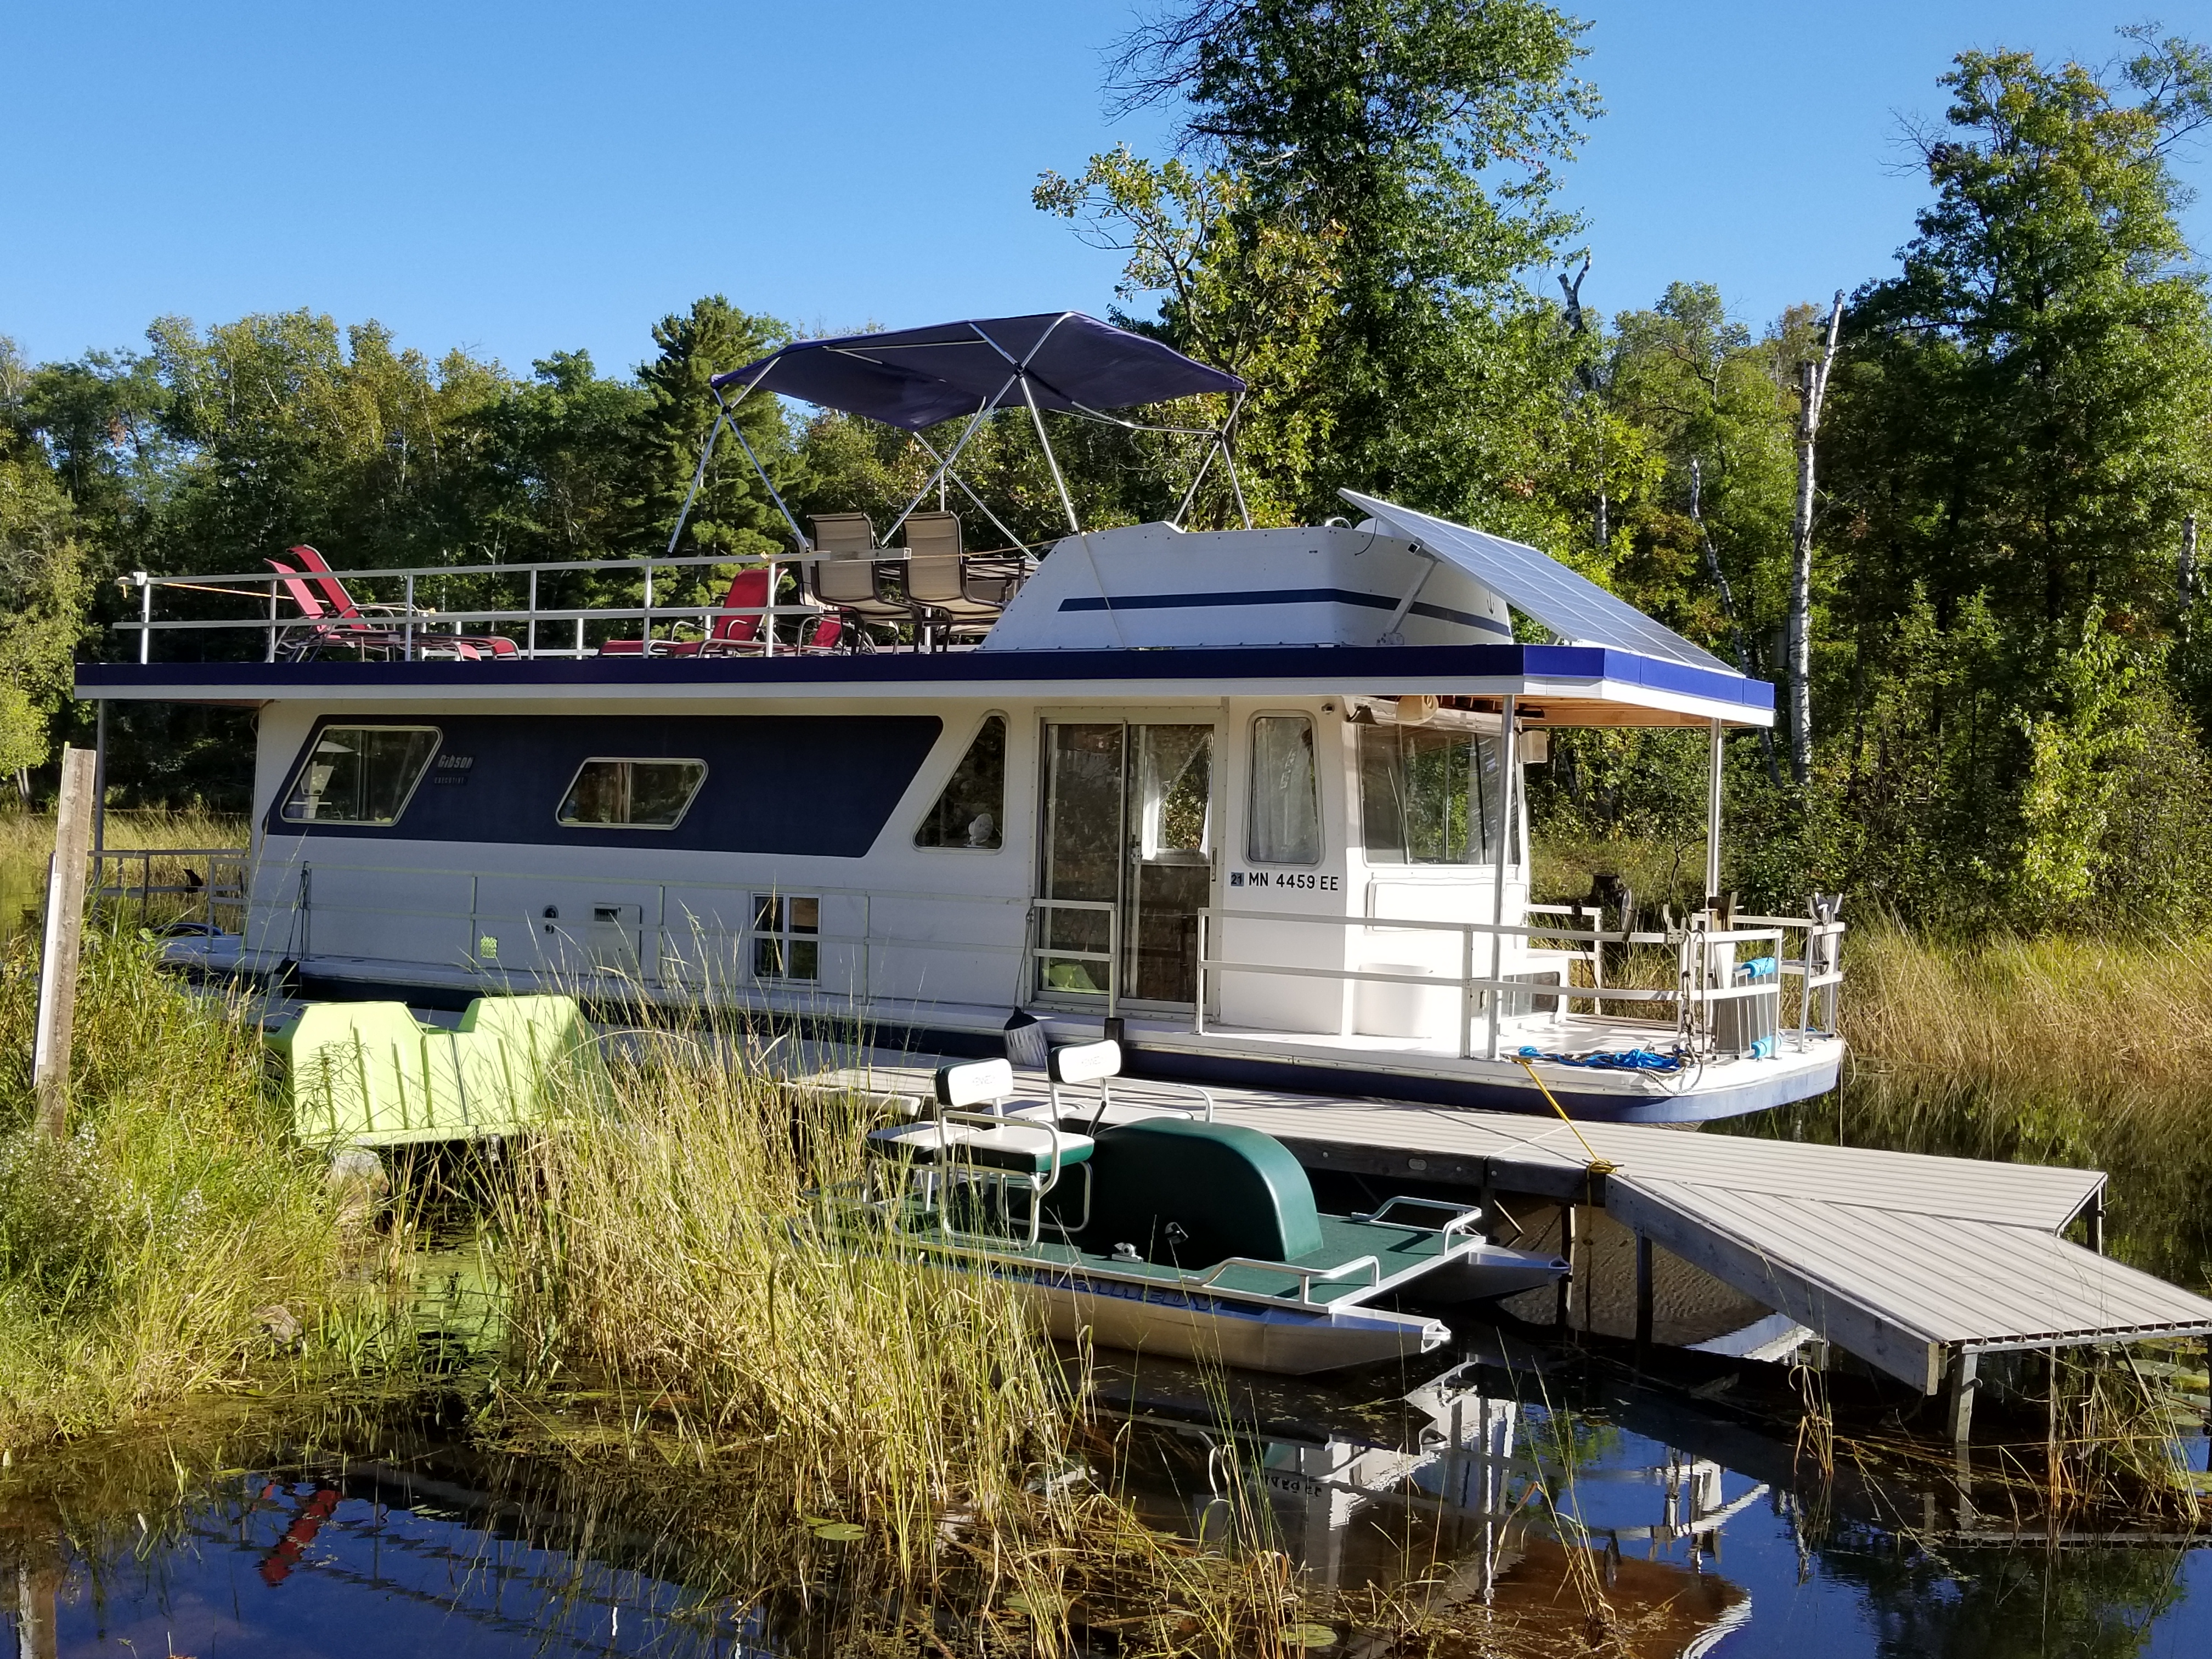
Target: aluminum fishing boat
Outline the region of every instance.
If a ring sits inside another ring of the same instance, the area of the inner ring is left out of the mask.
[[[1839,924],[1824,901],[1796,915],[1745,915],[1721,894],[1719,763],[1724,731],[1771,724],[1771,692],[1535,550],[1351,490],[1344,517],[1309,527],[1186,529],[1206,478],[1241,502],[1227,427],[1175,428],[1194,460],[1182,512],[1165,522],[1086,529],[1062,486],[1067,531],[1046,547],[1016,538],[959,471],[965,445],[993,417],[1028,422],[1052,459],[1047,419],[1132,422],[1112,410],[1240,391],[1238,381],[1150,341],[1071,313],[802,343],[723,379],[723,398],[780,394],[891,422],[927,453],[927,481],[903,514],[789,519],[791,550],[753,562],[692,555],[556,565],[336,570],[310,547],[228,575],[140,575],[136,661],[81,666],[79,697],[241,706],[257,713],[252,840],[244,851],[100,852],[109,894],[191,887],[204,929],[173,952],[198,972],[283,979],[305,995],[454,1006],[500,990],[726,1007],[954,1056],[1002,1054],[1009,1024],[1056,1042],[1118,1036],[1134,1073],[1612,1119],[1693,1121],[1817,1096],[1836,1080]],[[1694,728],[1715,763],[1703,907],[1653,915],[1602,892],[1579,904],[1531,903],[1524,766],[1543,759],[1553,732],[1580,726]],[[586,606],[557,602],[582,579],[629,594]]]

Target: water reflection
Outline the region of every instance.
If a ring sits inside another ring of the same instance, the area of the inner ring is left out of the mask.
[[[1571,1359],[1498,1350],[1436,1372],[1335,1387],[1100,1358],[1089,1462],[1152,1526],[1220,1547],[1280,1549],[1303,1566],[1337,1656],[1379,1659],[1392,1648],[1362,1607],[1417,1608],[1472,1639],[1467,1652],[1839,1656],[2176,1656],[2212,1650],[2212,1553],[2174,1540],[2063,1548],[1994,1546],[1989,1513],[1966,1534],[1941,1479],[1851,1466],[1815,1480],[1795,1445],[1742,1413]],[[682,1475],[507,1455],[473,1437],[468,1423],[409,1420],[350,1430],[354,1455],[246,1453],[259,1472],[231,1468],[179,1485],[165,1453],[140,1447],[135,1482],[88,1465],[78,1487],[57,1487],[28,1462],[0,1473],[0,1540],[13,1586],[7,1620],[20,1654],[235,1655],[776,1654],[846,1651],[867,1629],[935,1652],[896,1607],[839,1591],[834,1571],[799,1583],[738,1586],[726,1545]],[[933,1608],[929,1625],[954,1652],[975,1649],[978,1630]],[[1114,1635],[1101,1629],[1082,1646],[1109,1652]]]
[[[20,1528],[12,1539],[19,1592],[12,1613],[18,1651],[27,1655],[301,1655],[736,1654],[758,1639],[760,1616],[695,1597],[683,1587],[538,1535],[508,1503],[409,1470],[335,1466],[315,1474],[231,1474],[196,1491],[159,1525],[139,1514],[137,1538],[76,1539],[51,1515],[42,1534]]]

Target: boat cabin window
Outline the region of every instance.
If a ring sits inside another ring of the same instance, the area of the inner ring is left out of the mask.
[[[813,981],[819,979],[819,896],[789,896],[775,894],[754,895],[753,944],[753,973],[756,980]]]
[[[556,817],[568,827],[672,829],[680,822],[702,783],[708,769],[704,761],[593,757],[584,762],[572,782]]]
[[[938,799],[915,833],[915,844],[919,848],[995,850],[1002,846],[1007,721],[1002,714],[988,715]]]
[[[1366,725],[1358,728],[1360,790],[1364,848],[1370,863],[1474,865],[1496,860],[1500,812],[1500,745],[1498,738],[1462,730]]]
[[[335,824],[389,825],[397,822],[440,745],[441,735],[437,727],[380,726],[330,726],[323,729],[284,800],[280,813],[284,821]]]
[[[1263,714],[1254,719],[1252,732],[1248,857],[1252,863],[1309,865],[1319,862],[1322,850],[1313,725],[1304,714]]]

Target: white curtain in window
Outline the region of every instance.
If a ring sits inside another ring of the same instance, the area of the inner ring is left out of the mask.
[[[1305,716],[1269,715],[1255,719],[1253,727],[1251,788],[1248,851],[1255,863],[1310,865],[1320,861],[1321,839],[1312,723]]]

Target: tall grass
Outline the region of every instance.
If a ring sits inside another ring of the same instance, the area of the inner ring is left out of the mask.
[[[860,1180],[871,1110],[865,1100],[781,1087],[743,1069],[735,1048],[672,1036],[649,1038],[634,1062],[617,1066],[613,1105],[537,1144],[497,1217],[512,1261],[511,1361],[531,1384],[565,1373],[663,1413],[703,1450],[772,1446],[784,1496],[794,1514],[843,1518],[882,1534],[902,1558],[924,1556],[948,1517],[992,1527],[1066,1462],[1068,1394],[1048,1346],[1030,1332],[1009,1286],[988,1277],[937,1272],[913,1262],[882,1225],[817,1226],[816,1192]]]
[[[2212,939],[2187,937],[1998,936],[1952,939],[1876,917],[1863,921],[1845,939],[1839,1019],[1850,1055],[1838,1095],[1732,1126],[1745,1133],[1798,1134],[1911,1151],[2096,1168],[2111,1174],[2106,1241],[2112,1254],[2196,1289],[2212,1284]]]
[[[53,847],[55,827],[52,815],[0,809],[0,944],[26,927],[34,930],[44,905],[48,861]],[[129,810],[110,809],[104,817],[105,844],[110,848],[243,848],[247,843],[247,823],[244,818],[201,811]]]
[[[283,1116],[264,1089],[258,1035],[231,1008],[193,996],[159,973],[149,946],[133,934],[91,928],[87,936],[77,1012],[70,1137],[58,1144],[31,1134],[30,1057],[38,953],[28,934],[0,949],[0,1444],[88,1431],[242,1377],[272,1347],[263,1315],[277,1306],[301,1318],[326,1298],[342,1253],[342,1231],[319,1159],[287,1144]]]
[[[2058,934],[1949,942],[1887,921],[1854,933],[1849,937],[1842,1016],[1846,1037],[1865,1064],[1888,1073],[2044,1094],[2055,1081],[2136,1115],[2192,1118],[2207,1109],[2206,1079],[2212,1075],[2212,937],[2100,939]]]

